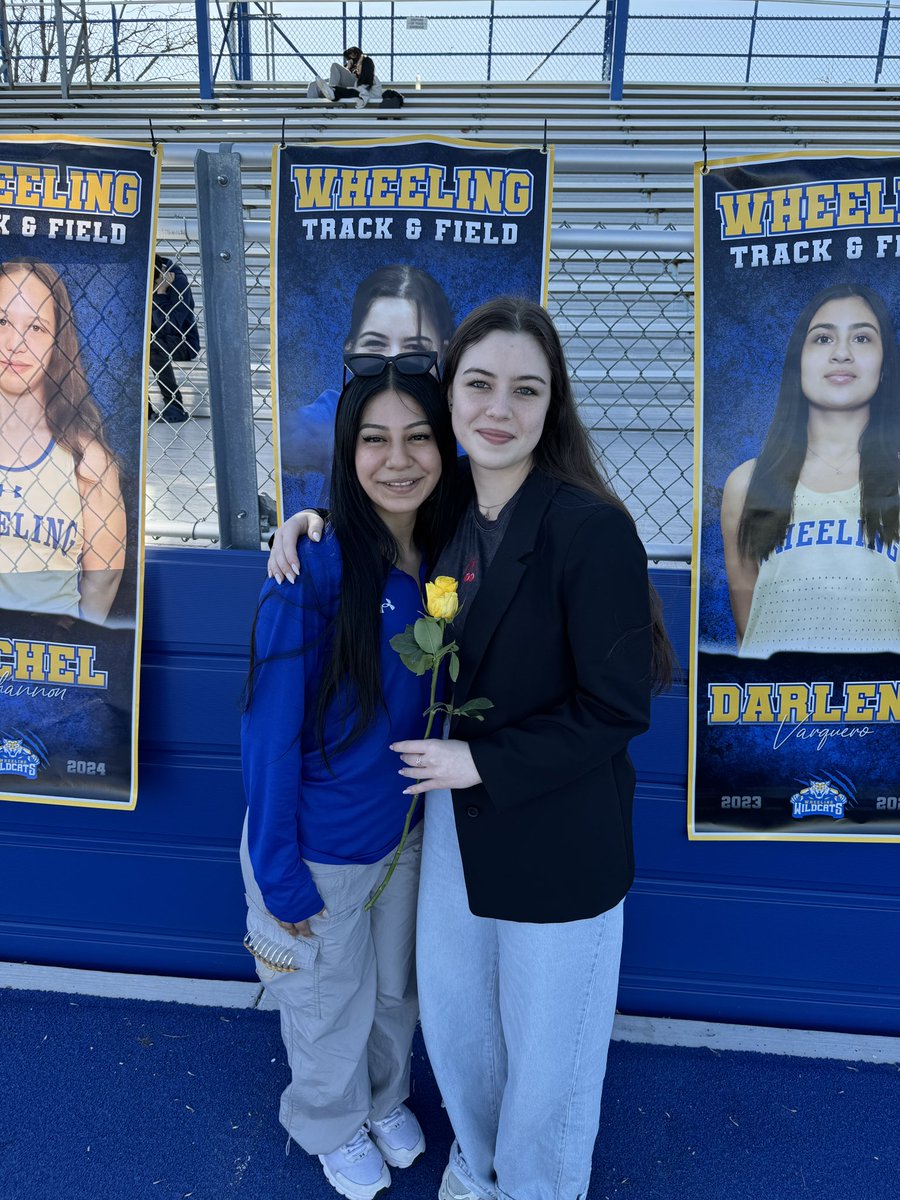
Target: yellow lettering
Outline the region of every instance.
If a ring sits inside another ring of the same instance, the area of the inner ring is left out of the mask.
[[[107,677],[107,672],[99,671],[94,671],[94,664],[95,648],[88,646],[75,646],[75,650],[78,663],[78,671],[76,683],[81,686],[106,687]]]
[[[782,722],[802,724],[807,721],[809,714],[807,702],[808,698],[808,690],[805,684],[777,684],[778,706],[778,721]]]
[[[86,173],[83,200],[82,211],[89,213],[109,213],[112,205],[111,179],[108,172],[91,170]]]
[[[521,214],[527,212],[530,207],[531,199],[531,177],[527,172],[511,171],[506,174],[505,187],[505,210],[507,214]]]
[[[806,228],[810,229],[827,228],[833,228],[836,222],[836,213],[827,206],[828,202],[834,199],[835,192],[834,184],[822,183],[808,185],[807,190],[807,211]]]
[[[813,709],[811,715],[811,719],[814,723],[839,722],[842,716],[842,711],[840,707],[834,708],[830,707],[829,702],[831,690],[831,685],[826,683],[817,683],[812,685],[813,701]]]
[[[885,212],[882,181],[874,180],[867,182],[866,187],[868,202],[868,225],[881,224],[894,224],[896,220],[896,209],[891,205]]]
[[[43,203],[42,207],[53,210],[65,210],[69,203],[69,196],[65,190],[59,192],[59,168],[52,166],[45,166],[42,171]]]
[[[723,220],[723,235],[727,238],[740,237],[753,235],[760,236],[764,233],[763,221],[769,193],[762,191],[758,192],[724,193],[717,195],[716,203]]]
[[[310,209],[323,208],[328,209],[332,207],[331,195],[338,172],[335,167],[315,168],[305,168],[296,166],[292,173],[295,192],[295,209]]]
[[[22,165],[18,170],[16,180],[15,205],[25,207],[40,207],[40,181],[41,175],[40,168],[26,165]]]
[[[396,196],[392,186],[398,181],[398,168],[383,167],[373,169],[371,173],[372,184],[370,201],[373,206],[387,206],[392,207],[396,205]]]
[[[45,644],[41,642],[17,641],[15,645],[15,675],[17,679],[35,679],[39,681],[43,679],[43,653]]]
[[[844,687],[845,693],[845,722],[865,722],[874,720],[874,709],[866,703],[875,700],[876,688],[876,683],[846,683]]]
[[[474,212],[486,212],[502,215],[504,202],[501,192],[504,183],[503,172],[498,170],[479,169],[466,173],[471,175],[472,184],[465,180],[465,192],[463,191],[464,181],[460,175],[458,183],[460,202],[462,202],[464,194],[470,201],[470,210]]]
[[[354,169],[341,172],[338,206],[342,208],[351,207],[365,207],[367,202],[366,191],[367,171]]]
[[[426,177],[425,167],[417,166],[402,169],[400,179],[400,188],[398,196],[398,203],[403,206],[418,207],[424,206],[425,202],[423,187]]]
[[[896,682],[891,683],[881,682],[878,689],[878,707],[875,719],[880,722],[895,721],[900,720],[900,683]]]
[[[839,226],[848,226],[865,224],[866,214],[864,203],[865,192],[860,190],[860,185],[855,182],[845,182],[837,184],[838,198],[838,211],[837,222]]]
[[[802,188],[782,188],[771,191],[772,216],[771,221],[771,233],[783,233],[795,232],[803,229],[801,214]]]
[[[131,172],[118,172],[115,178],[114,185],[114,211],[116,215],[134,215],[139,211],[140,197],[140,181],[138,176]]]
[[[49,643],[47,647],[47,653],[46,682],[61,684],[76,684],[76,677],[73,667],[74,665],[70,657],[71,646]]]
[[[771,701],[772,697],[771,685],[763,684],[748,684],[746,688],[746,696],[743,719],[743,723],[751,724],[758,723],[771,723],[775,719]]]
[[[452,192],[445,194],[442,190],[444,171],[442,167],[430,166],[426,168],[427,192],[427,204],[429,208],[446,210],[454,208],[456,204],[456,195]]]
[[[741,711],[741,689],[738,685],[728,684],[710,684],[708,688],[709,706],[708,723],[736,723],[740,721]]]

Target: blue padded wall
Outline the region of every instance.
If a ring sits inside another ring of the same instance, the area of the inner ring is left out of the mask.
[[[253,979],[252,960],[241,947],[244,902],[236,854],[244,807],[238,756],[239,696],[244,677],[249,628],[265,564],[262,554],[185,549],[158,549],[147,552],[138,803],[133,813],[14,803],[0,804],[0,959],[118,971],[233,979]],[[640,785],[635,808],[638,878],[627,902],[620,1008],[625,1012],[771,1025],[897,1033],[900,1010],[900,957],[896,953],[900,915],[898,845],[688,842],[685,830],[687,695],[683,682],[656,703],[653,730],[633,744]],[[685,571],[655,573],[681,663],[688,660],[689,580]]]

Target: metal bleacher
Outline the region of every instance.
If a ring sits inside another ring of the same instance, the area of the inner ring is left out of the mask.
[[[224,83],[211,101],[199,99],[196,86],[163,82],[75,87],[66,101],[51,84],[0,89],[0,128],[13,132],[149,141],[151,134],[165,146],[160,204],[162,242],[176,248],[190,279],[199,279],[193,163],[195,150],[230,143],[242,154],[242,200],[248,232],[248,271],[260,488],[271,491],[268,438],[268,261],[262,229],[270,211],[270,146],[284,140],[334,142],[359,138],[436,135],[502,144],[551,143],[556,146],[550,303],[564,336],[584,416],[648,542],[686,546],[690,532],[693,353],[692,163],[701,157],[705,137],[710,159],[814,150],[889,150],[895,145],[898,89],[891,87],[627,84],[622,102],[611,102],[606,85],[571,83],[429,83],[420,91],[408,80],[392,83],[406,98],[404,109],[387,112],[305,99],[306,79],[292,83]],[[177,432],[154,426],[150,456],[150,528],[215,528],[208,425],[193,420]],[[202,358],[187,371],[186,403],[196,416],[204,415],[205,368]]]

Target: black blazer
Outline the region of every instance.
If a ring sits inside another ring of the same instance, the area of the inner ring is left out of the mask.
[[[452,719],[450,736],[467,740],[483,784],[452,793],[470,909],[479,916],[530,922],[559,922],[592,917],[618,904],[630,885],[634,874],[631,818],[635,776],[626,745],[649,725],[651,636],[646,556],[631,520],[623,512],[583,491],[534,471],[526,482],[502,542],[476,594],[463,631],[455,704],[480,695],[494,702],[482,724],[464,716]]]

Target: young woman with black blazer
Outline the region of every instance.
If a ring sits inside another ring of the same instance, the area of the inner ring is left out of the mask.
[[[616,993],[622,934],[622,900],[633,878],[631,814],[635,775],[627,752],[629,740],[648,727],[651,691],[670,677],[670,651],[634,522],[598,471],[588,436],[577,416],[560,339],[545,310],[530,301],[500,297],[465,318],[447,349],[444,384],[456,435],[469,458],[471,500],[435,571],[459,579],[460,611],[452,626],[461,647],[455,705],[480,695],[493,701],[483,720],[453,719],[444,740],[396,742],[410,794],[428,791],[419,902],[417,967],[422,1025],[432,1063],[456,1136],[439,1192],[440,1200],[583,1200],[587,1192]],[[272,570],[283,571],[289,557],[278,547]]]

